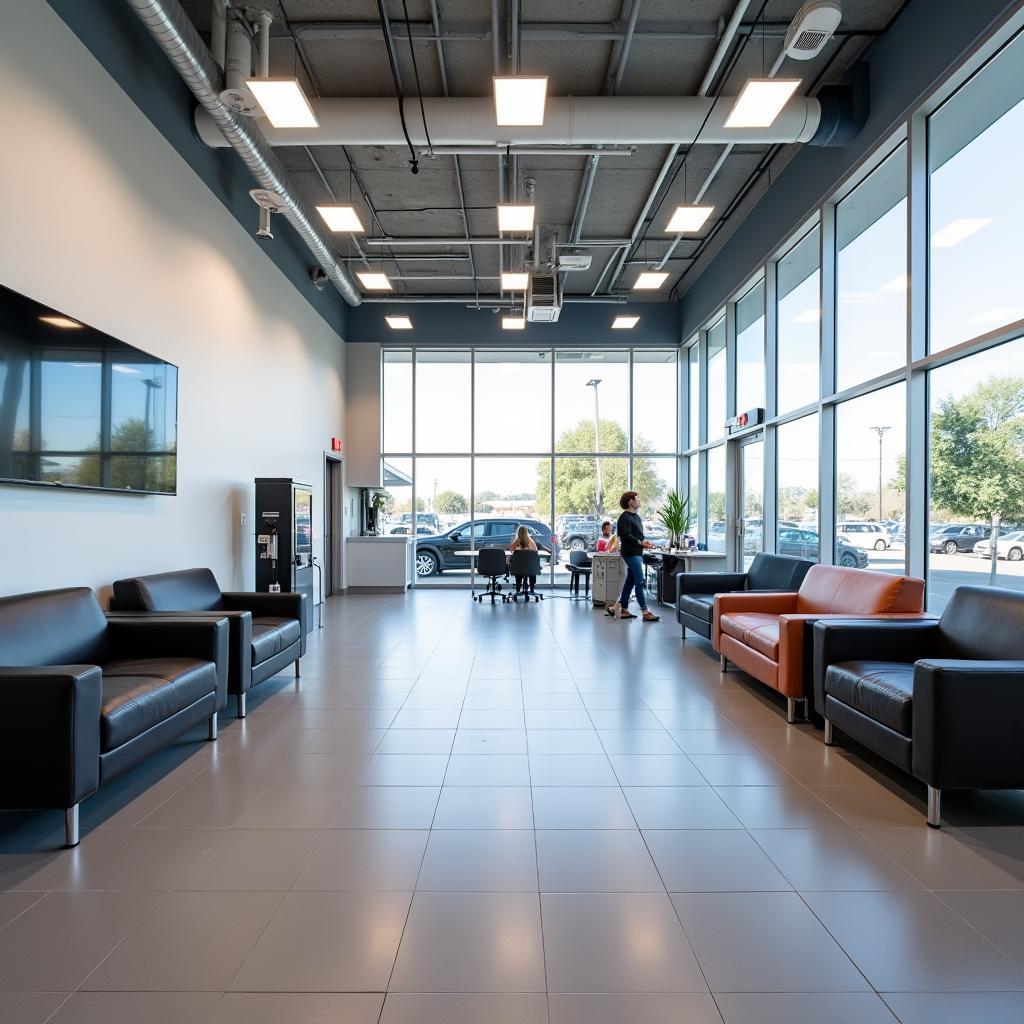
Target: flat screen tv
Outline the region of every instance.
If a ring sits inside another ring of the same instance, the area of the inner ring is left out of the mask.
[[[177,368],[37,301],[0,286],[0,483],[165,494],[176,494],[177,396]]]

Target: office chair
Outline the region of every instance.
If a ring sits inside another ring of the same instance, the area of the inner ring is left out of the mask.
[[[541,572],[541,565],[539,552],[526,549],[521,549],[513,552],[510,561],[510,570],[516,581],[515,593],[509,596],[514,603],[519,596],[524,596],[528,604],[531,597],[537,602],[543,599],[543,595],[538,595],[530,581],[531,577],[535,579]]]
[[[570,551],[570,561],[567,567],[570,574],[570,593],[579,598],[580,579],[583,578],[585,582],[585,597],[589,598],[590,581],[592,572],[592,561],[589,555],[584,551]]]
[[[495,598],[499,598],[504,602],[508,600],[507,595],[501,593],[501,585],[498,581],[499,577],[506,575],[507,571],[507,564],[505,550],[500,547],[484,547],[479,550],[477,562],[477,572],[489,579],[485,590],[474,596],[474,600],[482,601],[490,595],[492,606],[495,602]]]

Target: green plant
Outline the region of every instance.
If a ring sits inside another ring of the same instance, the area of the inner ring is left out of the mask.
[[[671,547],[677,547],[684,534],[688,532],[692,524],[692,517],[688,508],[688,499],[684,498],[675,490],[670,490],[666,496],[665,502],[658,512],[659,519],[669,533],[669,542]]]

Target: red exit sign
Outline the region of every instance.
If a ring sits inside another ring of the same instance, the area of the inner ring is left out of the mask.
[[[340,438],[332,437],[331,440],[331,450],[337,452],[342,452],[342,442]]]

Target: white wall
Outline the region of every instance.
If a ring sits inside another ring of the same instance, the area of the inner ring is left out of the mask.
[[[254,585],[252,528],[239,526],[242,511],[253,522],[253,477],[292,476],[312,483],[316,494],[315,531],[322,540],[323,449],[344,430],[344,345],[86,50],[43,0],[0,3],[0,119],[5,137],[0,165],[0,282],[179,366],[178,496],[135,496],[0,486],[0,595],[79,584],[101,590],[117,577],[202,565],[213,568],[224,590]]]
[[[379,487],[382,483],[382,414],[381,345],[376,343],[363,343],[349,346],[346,355],[346,439],[348,443],[346,483],[355,487]]]

